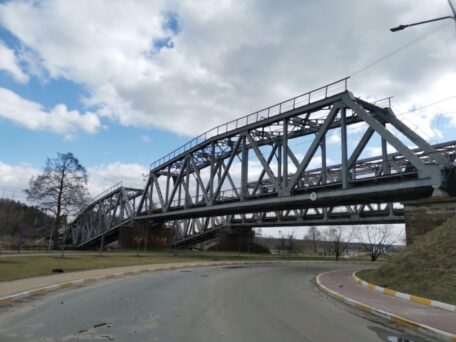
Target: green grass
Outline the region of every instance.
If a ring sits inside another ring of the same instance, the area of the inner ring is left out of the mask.
[[[0,281],[6,281],[48,275],[52,274],[51,269],[60,268],[67,272],[81,271],[114,267],[138,265],[195,261],[239,261],[288,260],[319,260],[334,261],[334,257],[312,257],[299,255],[283,256],[256,254],[221,252],[202,252],[182,251],[173,254],[167,250],[142,253],[138,256],[133,251],[108,253],[101,256],[93,254],[67,255],[62,259],[59,255],[51,256],[22,256],[0,257]],[[346,261],[367,261],[368,259],[363,257],[347,259],[341,259],[341,262]]]
[[[418,282],[397,283],[378,274],[377,270],[371,269],[357,272],[358,277],[368,282],[379,286],[384,287],[401,292],[418,296],[439,301],[450,304],[456,305],[456,294],[453,289],[447,289],[446,286],[434,285],[424,285]]]
[[[358,272],[358,276],[368,282],[398,291],[415,295],[452,304],[456,305],[456,217],[447,221],[442,225],[422,236],[418,237],[414,243],[402,252],[392,258],[390,262],[386,263],[377,270],[367,270]]]

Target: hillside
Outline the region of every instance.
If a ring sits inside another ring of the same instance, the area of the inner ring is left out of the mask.
[[[44,233],[47,235],[43,230],[47,231],[53,219],[36,208],[14,200],[2,198],[0,198],[0,236],[8,236],[15,237],[21,228],[23,235],[40,235]]]
[[[364,271],[359,274],[361,278],[378,285],[400,291],[450,303],[456,304],[456,217],[448,220],[443,224],[432,231],[420,237],[409,247],[392,258],[390,262],[375,270]]]

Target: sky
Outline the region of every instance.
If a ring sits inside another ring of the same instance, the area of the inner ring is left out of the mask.
[[[392,108],[403,121],[432,143],[456,139],[456,26],[450,20],[414,27],[395,33],[388,31],[393,26],[451,14],[446,0],[318,1],[229,0],[213,1],[135,1],[113,0],[107,1],[17,0],[0,2],[0,195],[22,199],[28,180],[42,170],[47,157],[55,157],[58,152],[72,152],[88,170],[90,192],[94,195],[121,180],[127,185],[141,187],[151,163],[197,135],[214,126],[350,75],[349,88],[356,96],[369,100],[393,96]]]

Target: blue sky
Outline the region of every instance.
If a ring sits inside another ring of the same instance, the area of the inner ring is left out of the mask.
[[[393,108],[399,114],[449,97],[449,100],[400,116],[404,121],[433,142],[455,139],[456,103],[451,97],[456,95],[456,53],[454,25],[443,25],[434,33],[424,36],[437,25],[391,34],[388,28],[404,22],[447,14],[446,1],[412,6],[410,1],[386,1],[374,4],[358,0],[349,0],[343,5],[325,1],[314,4],[291,1],[281,4],[271,1],[259,1],[179,3],[175,1],[105,2],[48,0],[44,1],[0,1],[0,194],[18,193],[43,166],[47,157],[53,157],[58,152],[72,151],[89,171],[91,193],[95,193],[120,180],[139,187],[150,163],[183,144],[192,137],[214,126],[348,75],[415,40],[411,46],[355,76],[350,82],[350,89],[357,95],[371,100],[394,95]],[[336,138],[329,150],[338,145]],[[321,26],[323,18],[329,24]],[[353,134],[353,145],[358,137]],[[365,14],[376,12],[374,17]]]

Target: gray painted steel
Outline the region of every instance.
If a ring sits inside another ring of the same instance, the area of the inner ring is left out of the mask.
[[[116,230],[124,223],[141,220],[157,225],[166,224],[173,228],[175,242],[203,234],[210,230],[230,226],[234,216],[241,214],[253,215],[269,212],[278,212],[277,225],[285,225],[293,221],[297,224],[351,224],[371,222],[403,222],[403,216],[374,210],[365,211],[366,205],[375,208],[407,200],[431,196],[434,192],[443,193],[448,189],[447,178],[454,166],[456,142],[432,146],[399,120],[389,107],[384,108],[354,97],[347,89],[347,78],[329,85],[214,128],[152,164],[148,180],[144,190],[131,189],[119,188],[90,205],[71,225],[74,246],[80,247],[98,242],[107,231],[114,239]],[[374,139],[379,139],[381,156],[359,159]],[[364,206],[360,211],[343,217],[333,215],[345,206]],[[291,212],[316,210],[324,215],[313,216],[298,214],[295,219],[280,220]],[[352,150],[349,145],[354,133],[365,131]],[[263,221],[243,218],[243,225],[259,226]],[[115,210],[117,201],[127,209],[121,217]],[[341,143],[329,145],[328,138],[336,133]],[[417,146],[414,150],[407,146],[407,139]],[[336,163],[328,158],[328,148],[331,148],[331,158],[338,158]],[[295,142],[306,145],[296,148]],[[397,152],[389,153],[392,146]]]

